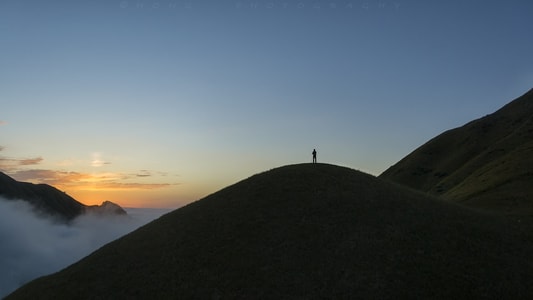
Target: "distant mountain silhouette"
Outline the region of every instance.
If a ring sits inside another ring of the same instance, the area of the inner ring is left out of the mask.
[[[86,206],[65,193],[49,185],[43,184],[35,184],[17,181],[0,171],[0,195],[7,199],[16,200],[22,200],[31,204],[37,212],[53,216],[65,221],[71,220],[78,216],[87,212],[101,214],[127,214],[124,210],[117,205],[108,201],[104,202],[101,206]]]
[[[533,263],[533,231],[510,219],[465,208],[351,169],[325,164],[303,164],[282,167],[256,175],[170,213],[103,247],[84,259],[55,274],[37,279],[11,294],[5,299],[320,299],[464,299],[469,298],[520,299],[533,298]]]
[[[508,213],[533,215],[533,89],[511,102],[494,113],[471,122],[461,127],[447,131],[427,142],[380,175],[380,177],[394,182],[473,207]]]
[[[127,213],[124,209],[117,204],[114,203],[110,201],[105,201],[100,205],[96,205],[86,206],[85,209],[86,213],[90,213],[102,215],[126,215]]]

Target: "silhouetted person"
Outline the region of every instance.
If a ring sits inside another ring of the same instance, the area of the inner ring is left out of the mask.
[[[313,161],[313,163],[316,163],[317,161],[316,155],[317,155],[316,149],[313,149],[312,155]]]

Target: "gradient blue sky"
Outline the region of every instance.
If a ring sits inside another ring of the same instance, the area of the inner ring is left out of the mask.
[[[472,1],[352,0],[193,1],[171,0],[44,1],[4,0],[0,4],[0,169],[20,180],[53,184],[88,205],[110,199],[124,206],[177,207],[258,172],[282,165],[310,161],[313,148],[317,148],[319,161],[343,165],[377,175],[420,145],[441,132],[492,112],[533,87],[533,1]]]

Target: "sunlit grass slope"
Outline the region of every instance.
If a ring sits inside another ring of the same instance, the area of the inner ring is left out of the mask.
[[[506,213],[533,215],[533,89],[494,113],[439,135],[417,149],[383,173],[380,177],[454,201],[474,207]]]
[[[399,299],[404,298],[448,299],[489,297],[514,299],[533,297],[533,237],[529,232],[506,219],[480,213],[431,198],[425,195],[351,169],[325,164],[301,164],[277,168],[251,177],[171,213],[102,248],[79,262],[56,274],[35,280],[12,294],[8,299],[315,299],[322,298],[345,299]]]

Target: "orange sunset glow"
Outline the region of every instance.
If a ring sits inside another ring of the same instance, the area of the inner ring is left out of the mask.
[[[180,174],[163,170],[168,169],[168,161],[161,162],[154,160],[152,164],[156,169],[131,168],[138,161],[144,161],[140,158],[134,158],[134,154],[128,155],[107,155],[101,152],[93,152],[84,158],[71,158],[65,159],[59,155],[50,159],[43,156],[36,156],[18,157],[10,155],[9,149],[0,149],[4,155],[0,155],[0,169],[10,176],[19,181],[37,184],[48,184],[68,194],[80,202],[87,205],[98,205],[105,201],[112,201],[124,207],[155,208],[177,208],[196,200],[241,178],[240,174],[232,176],[224,176],[224,170],[229,168],[219,163],[220,172],[205,172],[199,171],[189,172],[189,178],[185,178]],[[197,163],[198,169],[203,165]]]
[[[172,207],[181,206],[181,201],[176,201],[175,196],[176,190],[181,184],[175,178],[167,179],[165,174],[158,174],[145,170],[135,173],[94,172],[88,173],[69,171],[62,171],[39,169],[25,169],[25,167],[42,163],[42,157],[32,159],[5,159],[1,161],[4,169],[8,169],[14,178],[18,180],[38,184],[47,184],[65,192],[86,205],[97,205],[106,200],[111,200],[127,207]],[[183,198],[183,202],[190,201],[195,197],[194,193],[190,193]]]

